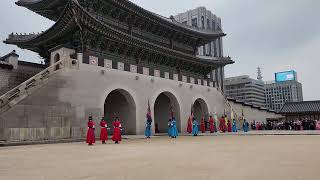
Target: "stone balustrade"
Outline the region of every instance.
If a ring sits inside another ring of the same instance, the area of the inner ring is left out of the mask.
[[[43,83],[43,81],[49,77],[57,71],[63,68],[66,64],[65,60],[60,60],[44,70],[29,79],[0,97],[0,113],[6,110],[15,104],[16,104],[25,97],[26,97],[29,90],[31,90],[36,87],[40,87]]]

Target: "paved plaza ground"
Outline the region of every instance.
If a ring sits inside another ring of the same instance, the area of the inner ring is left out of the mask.
[[[320,136],[259,136],[251,135],[249,136],[216,136],[182,137],[175,139],[170,139],[166,137],[157,137],[149,140],[145,139],[138,139],[124,140],[119,146],[110,143],[103,145],[99,142],[94,146],[89,147],[84,143],[76,143],[9,147],[0,147],[0,180],[30,179],[34,180],[43,179],[49,180],[76,179],[91,180],[98,179],[129,180],[133,179],[142,180],[201,180],[212,179],[222,180],[227,179],[264,180],[314,180],[319,179],[320,155]]]

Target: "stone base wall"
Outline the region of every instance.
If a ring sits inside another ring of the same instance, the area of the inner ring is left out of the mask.
[[[70,128],[68,127],[57,127],[53,128],[6,128],[4,131],[5,140],[8,141],[30,141],[41,140],[60,139],[66,139],[71,137]]]
[[[254,120],[257,122],[262,122],[266,123],[268,118],[276,119],[277,118],[282,118],[282,116],[273,112],[269,112],[266,110],[261,110],[257,108],[252,108],[251,106],[247,106],[240,104],[232,102],[229,103],[238,116],[241,116],[243,111],[244,118],[249,122],[249,124],[253,122]],[[242,127],[240,124],[239,128],[242,129]]]
[[[128,120],[125,126],[130,124],[133,134],[144,134],[145,120],[149,100],[152,113],[152,117],[154,117],[154,106],[157,98],[161,93],[165,93],[169,95],[171,99],[175,99],[175,114],[179,122],[178,126],[181,132],[185,132],[191,105],[198,99],[202,99],[210,114],[216,112],[220,117],[225,109],[225,101],[223,95],[216,88],[208,86],[195,84],[169,79],[124,71],[111,69],[81,63],[79,69],[62,69],[48,79],[48,82],[41,87],[30,94],[24,99],[7,111],[0,115],[0,128],[6,129],[0,139],[11,140],[32,140],[48,138],[85,137],[88,117],[92,115],[97,127],[95,131],[100,132],[99,123],[104,113],[106,99],[110,93],[116,90],[121,90],[121,93],[125,94],[126,98],[131,101],[131,106],[135,108],[135,112],[130,115],[133,117],[126,117]],[[69,130],[54,133],[49,128],[69,127]],[[122,114],[122,116],[128,116],[128,114]],[[161,119],[161,121],[167,121],[167,119]]]

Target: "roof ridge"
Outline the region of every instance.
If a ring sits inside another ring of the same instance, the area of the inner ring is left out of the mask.
[[[295,104],[308,103],[320,103],[320,100],[311,100],[309,101],[303,101],[291,102],[287,102],[284,104]]]
[[[16,50],[14,50],[9,53],[1,57],[0,55],[0,60],[3,61],[8,57],[10,56],[14,56],[19,57],[19,56],[16,52]]]

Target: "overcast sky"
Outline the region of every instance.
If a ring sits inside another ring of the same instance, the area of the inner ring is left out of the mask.
[[[226,68],[226,76],[247,75],[256,78],[257,67],[261,66],[264,80],[274,80],[274,72],[289,70],[296,70],[298,73],[298,79],[303,85],[304,96],[305,100],[320,100],[320,77],[318,70],[320,67],[319,55],[320,51],[320,0],[131,0],[146,9],[168,17],[200,6],[204,6],[218,16],[222,18],[223,29],[227,35],[224,39],[224,55],[231,56],[236,63]],[[19,7],[14,4],[15,0],[0,0],[0,39],[3,40],[12,32],[36,32],[46,30],[54,23],[26,9]],[[14,46],[6,45],[0,42],[0,56],[4,55],[16,48],[22,60],[39,62],[38,55],[28,51],[19,49]]]

